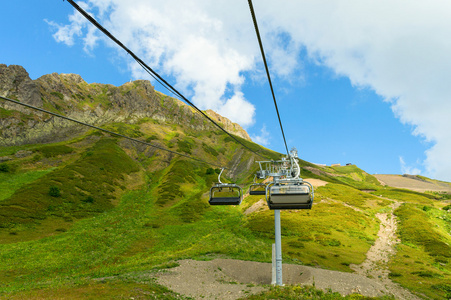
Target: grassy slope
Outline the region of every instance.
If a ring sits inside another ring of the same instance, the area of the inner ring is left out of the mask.
[[[220,255],[233,258],[269,262],[271,245],[273,241],[273,213],[266,211],[244,215],[243,210],[259,200],[258,196],[248,196],[240,207],[209,207],[207,191],[217,178],[215,173],[207,175],[207,165],[171,156],[148,147],[141,147],[94,134],[56,145],[25,147],[33,152],[32,156],[10,162],[13,174],[0,174],[11,179],[1,184],[13,190],[3,194],[0,206],[14,208],[21,206],[31,210],[21,223],[12,219],[13,214],[3,214],[9,221],[0,232],[0,295],[31,298],[40,295],[98,295],[107,299],[115,296],[114,291],[123,291],[123,295],[138,296],[135,291],[141,289],[172,299],[178,296],[158,286],[148,278],[156,268],[171,266],[170,261],[186,258],[208,259]],[[316,203],[311,211],[282,212],[284,262],[299,263],[350,272],[349,264],[363,262],[367,251],[376,238],[379,222],[374,216],[376,212],[389,210],[390,201],[378,196],[409,202],[398,210],[402,243],[390,266],[394,279],[414,290],[431,295],[445,296],[449,277],[449,258],[442,251],[437,257],[435,247],[449,243],[450,220],[439,208],[443,205],[429,195],[381,187],[371,176],[354,166],[322,168],[303,162],[302,167],[316,168],[319,172],[303,169],[302,176],[319,178],[332,183],[316,190]],[[222,164],[237,158],[237,173],[232,175],[245,186],[249,186],[256,168],[256,163],[248,169],[247,162],[253,156],[222,134],[211,132],[190,132],[179,126],[160,124],[152,119],[133,125],[110,125],[115,129],[185,153]],[[427,234],[420,235],[408,230],[411,215],[420,221]],[[55,199],[48,195],[49,184],[59,186],[62,196]],[[289,289],[260,295],[259,300],[293,292]],[[19,200],[35,193],[33,206],[25,206]],[[246,141],[249,146],[276,158],[277,155]],[[1,150],[10,155],[21,148],[15,147]],[[373,195],[359,191],[360,188],[376,190]],[[101,287],[95,278],[107,278]],[[422,287],[415,284],[415,280],[424,282]],[[110,286],[110,293],[100,288]],[[89,195],[94,199],[93,203],[87,201]],[[336,299],[322,295],[323,299]]]

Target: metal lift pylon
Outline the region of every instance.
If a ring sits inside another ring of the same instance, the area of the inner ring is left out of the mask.
[[[311,209],[314,196],[313,187],[310,183],[306,182],[299,178],[300,172],[300,168],[298,162],[297,150],[293,148],[290,153],[288,158],[284,158],[280,161],[259,161],[260,169],[258,173],[258,178],[267,177],[273,177],[273,182],[266,186],[266,198],[269,209],[274,210],[275,234],[275,242],[273,250],[273,269],[272,284],[283,286],[282,261],[281,224],[280,210],[289,209]]]

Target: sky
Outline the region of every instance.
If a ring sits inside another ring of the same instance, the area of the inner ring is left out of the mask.
[[[254,0],[254,5],[288,147],[296,147],[301,159],[320,164],[352,163],[372,174],[418,174],[451,182],[451,74],[451,2],[447,0],[372,0],[284,1]],[[211,109],[240,124],[255,142],[282,153],[286,153],[247,0],[166,0],[85,0],[77,2],[131,50],[201,109]],[[107,83],[119,86],[131,80],[148,79],[162,93],[169,93],[149,76],[123,51],[87,22],[66,0],[47,0],[43,1],[2,1],[0,25],[0,63],[22,65],[33,80],[52,72],[80,74],[87,83]]]

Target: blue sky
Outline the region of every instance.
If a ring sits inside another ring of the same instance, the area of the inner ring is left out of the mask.
[[[451,145],[450,119],[451,101],[450,78],[451,54],[451,22],[446,13],[451,7],[447,1],[432,1],[424,4],[408,1],[304,1],[278,2],[262,0],[254,3],[288,145],[297,148],[301,158],[314,163],[353,163],[370,173],[387,174],[419,173],[426,176],[451,181],[451,160],[448,149]],[[195,0],[191,1],[109,0],[89,0],[80,4],[147,63],[203,109],[210,108],[241,124],[255,140],[276,151],[285,152],[279,126],[252,24],[247,1],[219,1]],[[3,13],[0,29],[3,45],[0,49],[0,63],[23,65],[33,79],[52,72],[80,74],[88,83],[96,82],[120,85],[132,79],[149,78],[124,53],[87,24],[67,1],[5,1],[0,6]],[[154,82],[159,91],[168,92]]]

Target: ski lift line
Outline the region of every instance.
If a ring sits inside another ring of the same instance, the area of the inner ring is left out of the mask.
[[[262,158],[264,158],[263,156],[249,148],[217,123],[196,106],[184,96],[170,84],[156,72],[151,68],[121,42],[113,35],[100,24],[90,15],[79,6],[72,0],[66,0],[90,22],[102,32],[119,46],[123,49],[139,63],[144,69],[147,72],[154,78],[162,85],[171,92],[175,94],[192,107],[199,113],[211,122],[222,131],[228,135],[238,143],[251,152]]]
[[[24,103],[15,100],[0,96],[0,100],[1,99],[23,106],[36,110],[70,121],[89,127],[108,133],[112,135],[120,137],[149,146],[177,155],[213,166],[224,169],[228,169],[222,166],[212,163],[208,162],[204,160],[174,151],[152,144],[118,133],[109,130],[93,125],[79,121],[75,119],[58,114]]]
[[[259,44],[260,49],[266,72],[272,95],[280,126],[287,153],[289,156],[289,153],[285,136],[281,120],[274,91],[269,71],[268,65],[266,59],[265,54],[258,27],[257,21],[254,10],[252,2],[252,0],[248,0],[249,6],[251,13],[253,21],[254,26]]]

